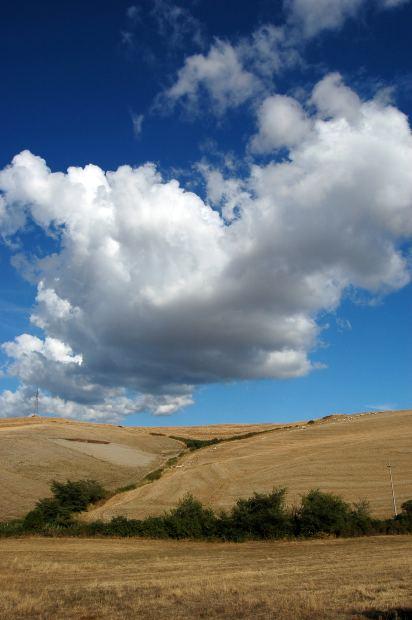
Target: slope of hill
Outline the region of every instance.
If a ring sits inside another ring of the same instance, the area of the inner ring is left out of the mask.
[[[156,427],[146,427],[145,430],[158,434],[163,434],[169,436],[178,436],[188,438],[194,438],[204,440],[215,438],[223,439],[240,435],[245,435],[249,433],[256,433],[277,428],[289,427],[292,425],[280,424],[260,423],[262,424],[218,424],[199,426]]]
[[[183,456],[176,467],[167,471],[160,480],[111,499],[104,505],[90,512],[86,517],[107,519],[119,515],[137,518],[159,513],[174,506],[188,491],[205,504],[218,509],[230,507],[237,498],[250,496],[256,491],[268,491],[277,486],[288,486],[290,502],[297,502],[300,495],[313,488],[339,493],[349,502],[365,498],[370,501],[372,512],[379,517],[389,516],[393,509],[387,466],[388,460],[392,463],[398,503],[412,497],[412,410],[347,416],[332,416],[314,423],[280,427],[270,432],[201,449]],[[181,428],[167,429],[172,434],[183,435]]]
[[[166,460],[180,452],[182,448],[180,443],[163,436],[155,436],[141,429],[133,429],[105,424],[82,423],[61,419],[39,418],[0,419],[0,521],[21,516],[31,509],[39,498],[49,495],[49,484],[52,479],[63,480],[69,479],[92,478],[101,482],[106,488],[111,489],[137,482],[149,472],[161,466]]]

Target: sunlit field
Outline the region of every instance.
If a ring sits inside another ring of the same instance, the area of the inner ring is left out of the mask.
[[[412,536],[394,536],[339,540],[330,539],[294,542],[274,542],[231,544],[112,539],[45,539],[37,538],[0,541],[0,617],[6,619],[77,620],[141,618],[146,619],[209,618],[309,619],[344,618],[409,618],[412,613]]]
[[[314,488],[339,494],[347,501],[356,502],[362,499],[369,500],[373,516],[384,518],[392,516],[393,508],[387,465],[390,460],[393,464],[397,500],[399,505],[412,497],[411,475],[412,459],[412,410],[349,416],[335,416],[309,424],[300,424],[237,441],[231,441],[186,454],[179,461],[179,466],[169,470],[156,482],[114,497],[105,504],[91,511],[88,519],[107,519],[121,515],[131,518],[141,518],[173,508],[186,493],[191,493],[205,505],[217,510],[230,508],[238,497],[251,497],[255,491],[268,493],[275,487],[288,487],[287,499],[292,504],[298,504],[302,495]],[[172,434],[180,434],[177,427]]]

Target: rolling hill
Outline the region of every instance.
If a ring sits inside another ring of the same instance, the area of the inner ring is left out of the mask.
[[[349,501],[367,498],[376,517],[389,516],[393,510],[387,467],[388,460],[392,463],[398,504],[412,497],[412,410],[352,415],[333,415],[310,423],[246,425],[217,425],[198,427],[176,427],[158,428],[124,427],[47,418],[4,419],[0,421],[0,520],[19,517],[32,508],[36,500],[49,494],[50,480],[95,478],[112,491],[120,487],[138,483],[150,472],[164,466],[169,459],[185,450],[185,444],[169,436],[204,439],[219,438],[226,441],[191,452],[186,451],[173,466],[167,467],[160,479],[132,490],[114,495],[103,505],[95,508],[84,516],[88,519],[102,518],[106,520],[118,515],[139,518],[171,508],[187,493],[191,493],[207,505],[216,509],[229,508],[238,497],[247,497],[258,491],[266,492],[277,486],[287,486],[290,503],[297,502],[301,494],[312,488],[336,492]],[[239,440],[227,441],[230,437],[244,435]]]
[[[0,420],[0,521],[21,516],[31,509],[39,498],[49,495],[49,484],[52,479],[63,481],[67,479],[93,478],[99,481],[110,490],[139,481],[149,472],[160,466],[168,459],[181,451],[181,443],[163,436],[155,436],[143,430],[104,424],[81,423],[62,419],[40,418],[16,418]]]
[[[87,517],[108,519],[117,515],[139,518],[152,514],[157,514],[172,507],[187,493],[191,493],[205,504],[217,509],[230,507],[238,497],[248,497],[256,491],[268,491],[277,486],[287,486],[289,502],[298,502],[300,495],[313,488],[339,493],[348,501],[369,500],[373,514],[382,517],[392,515],[392,501],[387,466],[389,460],[392,464],[398,504],[412,497],[412,410],[363,414],[347,416],[331,416],[311,424],[288,425],[248,438],[223,443],[185,454],[174,468],[170,469],[158,481],[112,498],[104,505],[91,511]],[[184,429],[169,428],[168,433],[184,436]],[[196,429],[192,429],[192,436],[196,438]]]

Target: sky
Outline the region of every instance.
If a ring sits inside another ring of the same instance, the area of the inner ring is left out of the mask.
[[[83,420],[150,426],[289,421],[332,414],[411,407],[412,344],[411,340],[412,136],[411,2],[407,0],[211,0],[84,3],[74,2],[10,3],[3,8],[0,26],[0,63],[2,79],[0,113],[0,417],[30,415],[39,389],[39,414]]]

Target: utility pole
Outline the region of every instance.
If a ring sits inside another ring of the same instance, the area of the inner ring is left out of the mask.
[[[387,466],[389,473],[391,486],[393,505],[394,515],[396,518],[397,514],[397,510],[395,493],[394,488],[392,473],[392,466],[389,462]]]
[[[35,415],[38,416],[39,412],[39,390],[37,387],[35,397]]]

